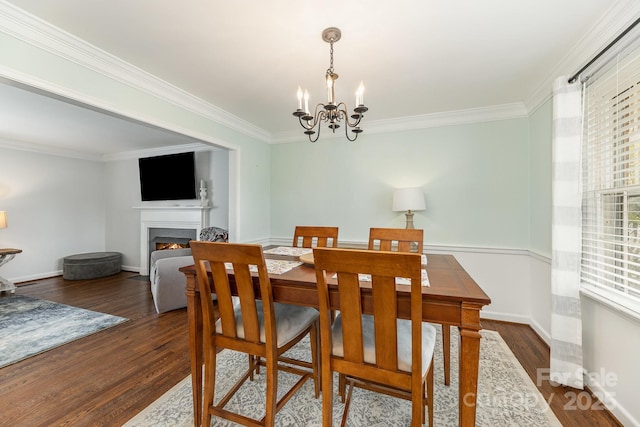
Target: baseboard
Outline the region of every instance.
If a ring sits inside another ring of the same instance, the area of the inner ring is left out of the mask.
[[[58,270],[52,272],[26,276],[11,278],[10,280],[17,285],[22,285],[27,284],[26,282],[50,278],[63,275],[63,270]],[[123,266],[120,268],[124,271],[139,273],[141,268],[134,266]]]
[[[535,320],[531,319],[530,320],[529,324],[532,328],[545,343],[549,346],[551,345],[551,338],[549,332],[547,331],[538,324]]]
[[[26,282],[60,276],[64,273],[61,269],[53,272],[46,273],[42,273],[34,275],[23,276],[9,279],[13,282],[18,285],[23,284]]]
[[[509,322],[514,323],[525,324],[529,325],[531,320],[530,318],[526,316],[507,313],[503,313],[493,312],[483,308],[480,313],[482,319],[501,321]]]

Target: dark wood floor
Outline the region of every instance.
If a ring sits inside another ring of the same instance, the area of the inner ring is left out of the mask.
[[[132,273],[123,272],[117,275],[90,281],[66,281],[58,277],[20,285],[17,293],[129,318],[127,322],[0,369],[0,426],[120,426],[189,374],[188,340],[186,308],[159,315],[155,313],[149,289],[149,282]],[[482,326],[499,332],[535,383],[537,369],[549,367],[549,348],[528,326],[494,321],[484,321]],[[593,409],[583,410],[572,407],[571,393],[575,390],[552,386],[545,380],[538,388],[564,426],[616,426],[620,425],[607,411]]]

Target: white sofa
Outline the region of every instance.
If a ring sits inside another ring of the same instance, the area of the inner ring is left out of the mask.
[[[193,265],[194,261],[191,255],[191,249],[176,249],[155,251],[151,253],[150,262],[150,281],[151,291],[157,313],[162,313],[173,310],[186,307],[186,279],[183,273],[179,272],[179,268],[186,266]],[[228,234],[226,230],[215,227],[209,227],[201,230],[199,240],[224,242],[228,241]]]

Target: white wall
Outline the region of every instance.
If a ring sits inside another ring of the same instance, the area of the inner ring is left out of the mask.
[[[123,253],[123,268],[132,271],[139,271],[140,261],[140,211],[133,207],[147,205],[197,204],[197,201],[181,201],[141,202],[138,162],[138,157],[119,160],[114,160],[105,163],[106,233],[107,237],[106,245],[109,250]],[[203,179],[207,184],[208,196],[212,202],[212,208],[209,212],[209,224],[228,229],[229,225],[229,155],[227,151],[221,150],[198,150],[195,154],[197,184]],[[153,156],[153,153],[139,155],[139,157]]]
[[[8,218],[8,228],[0,230],[0,247],[12,247],[24,250],[15,259],[2,267],[1,275],[17,282],[58,275],[62,273],[62,258],[71,254],[105,250],[105,226],[104,163],[10,149],[0,147],[0,210],[6,210]]]
[[[105,162],[105,186],[107,245],[111,251],[116,251],[123,254],[123,265],[126,270],[139,271],[140,261],[140,212],[132,207],[141,205],[140,187],[139,180],[138,162],[136,158],[124,160]]]
[[[229,227],[229,187],[230,183],[229,178],[230,171],[229,164],[230,159],[228,151],[220,150],[211,152],[210,160],[210,168],[207,176],[209,181],[207,185],[208,191],[208,195],[212,208],[210,212],[210,225],[228,229]]]
[[[115,251],[123,253],[123,268],[132,271],[139,271],[140,212],[132,208],[141,204],[137,158],[107,162],[83,160],[11,149],[0,147],[0,210],[7,211],[9,227],[0,231],[0,247],[14,247],[24,250],[14,260],[2,267],[2,275],[17,283],[62,274],[62,258],[72,254],[99,251]],[[210,212],[210,224],[228,229],[229,207],[229,153],[222,150],[196,152],[196,163],[198,178],[207,180],[209,188],[213,190],[213,207]]]
[[[586,382],[609,407],[622,423],[629,426],[640,426],[640,408],[638,408],[638,384],[640,384],[640,369],[638,369],[638,356],[640,352],[640,324],[637,319],[633,319],[599,302],[584,296],[581,298],[582,308],[583,330],[583,346],[584,368],[590,374]]]

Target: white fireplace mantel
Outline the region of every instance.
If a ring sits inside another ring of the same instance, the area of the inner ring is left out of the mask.
[[[195,206],[138,206],[133,208],[140,210],[140,275],[149,275],[149,256],[148,251],[149,233],[149,229],[156,228],[196,229],[196,236],[199,236],[201,229],[208,227],[208,212],[211,207]]]

